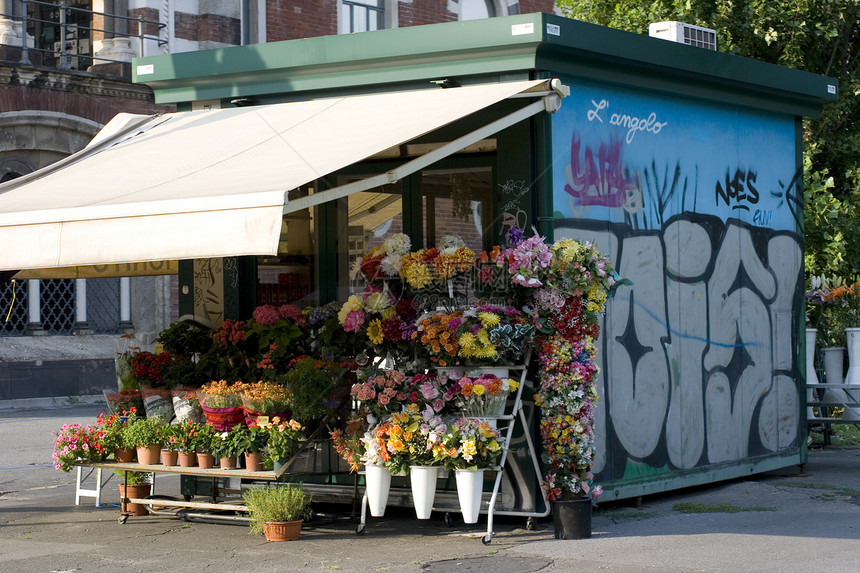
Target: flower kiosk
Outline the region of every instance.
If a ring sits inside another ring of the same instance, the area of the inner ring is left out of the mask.
[[[175,355],[161,382],[199,400],[200,422],[223,408],[246,408],[217,432],[215,450],[253,442],[265,455],[261,428],[275,429],[291,464],[281,475],[295,476],[318,496],[348,501],[367,496],[371,515],[381,515],[387,504],[422,501],[437,512],[490,513],[487,541],[492,537],[492,513],[560,517],[549,502],[630,498],[804,463],[806,454],[802,241],[802,117],[815,117],[838,90],[829,78],[543,14],[516,16],[141,58],[133,64],[134,81],[152,86],[157,103],[175,103],[180,111],[154,118],[118,115],[85,151],[60,166],[0,186],[0,240],[13,246],[3,268],[65,267],[179,259],[178,306],[185,323],[162,333],[164,350]],[[583,536],[577,527],[557,522],[557,536]],[[51,192],[62,177],[63,197]],[[256,409],[270,400],[271,414]]]

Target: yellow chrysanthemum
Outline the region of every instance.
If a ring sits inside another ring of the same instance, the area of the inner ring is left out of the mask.
[[[397,312],[396,307],[393,307],[393,306],[386,309],[382,312],[382,319],[385,320],[393,317],[397,315]]]
[[[482,396],[485,392],[485,388],[483,385],[479,384],[475,384],[472,389],[473,394],[477,396]]]
[[[500,324],[500,318],[496,313],[482,311],[478,313],[478,317],[480,321],[485,328],[492,328]]]
[[[466,356],[471,355],[475,350],[477,346],[477,340],[475,336],[469,332],[461,334],[457,341],[460,347],[460,353]]]
[[[410,265],[404,269],[404,277],[410,286],[420,289],[432,283],[433,278],[427,266],[423,264],[416,263]]]

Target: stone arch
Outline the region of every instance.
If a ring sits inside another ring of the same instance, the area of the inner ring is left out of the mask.
[[[31,172],[51,164],[84,148],[102,126],[94,121],[60,112],[44,111],[26,111],[0,113],[0,178],[5,180]]]

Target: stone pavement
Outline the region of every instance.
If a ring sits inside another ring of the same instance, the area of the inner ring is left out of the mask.
[[[804,477],[794,467],[710,486],[645,497],[638,508],[628,501],[601,506],[594,514],[592,539],[560,542],[553,537],[551,519],[540,520],[533,532],[525,529],[525,518],[496,516],[493,542],[485,547],[480,540],[486,529],[485,517],[472,527],[454,521],[450,528],[439,513],[428,521],[417,521],[409,509],[390,509],[384,518],[370,520],[365,535],[358,537],[346,506],[319,506],[324,516],[307,525],[297,542],[268,543],[260,536],[250,535],[244,526],[193,522],[157,516],[133,517],[120,526],[117,507],[95,508],[91,497],[74,506],[73,474],[59,472],[50,467],[51,431],[68,422],[91,422],[99,408],[90,405],[43,410],[0,411],[0,429],[4,446],[0,451],[0,570],[21,572],[90,571],[198,571],[207,565],[222,570],[257,572],[301,571],[384,572],[564,572],[568,571],[655,572],[860,571],[860,448],[825,448],[811,451]],[[178,492],[177,476],[160,474],[155,485],[160,493]],[[698,504],[704,513],[681,513],[676,506],[682,503]],[[106,502],[118,501],[115,484],[105,487]],[[734,513],[715,512],[720,506],[752,510]]]

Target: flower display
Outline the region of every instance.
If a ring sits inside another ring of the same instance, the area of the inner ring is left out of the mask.
[[[860,326],[860,279],[853,283],[849,284],[841,278],[812,277],[812,289],[805,294],[808,302],[807,311],[809,327],[818,328],[820,340],[825,347],[837,347],[846,345],[846,339],[845,328]]]
[[[598,398],[595,382],[597,372],[595,343],[599,334],[599,314],[603,311],[608,291],[615,283],[609,262],[591,244],[562,239],[544,251],[535,236],[520,244],[528,244],[528,253],[536,253],[541,262],[530,267],[534,272],[535,291],[532,299],[535,309],[534,320],[539,329],[535,344],[540,362],[540,383],[534,399],[540,410],[540,433],[543,445],[542,459],[549,465],[543,484],[549,500],[567,499],[584,496],[594,501],[602,492],[601,487],[593,483],[592,465],[595,451],[594,438],[594,409]],[[544,253],[549,253],[547,264],[543,265]]]
[[[359,406],[369,418],[371,425],[393,413],[401,411],[401,404],[407,399],[406,388],[407,375],[396,370],[371,370],[372,374],[363,381],[356,382],[351,388],[351,396],[359,402]]]
[[[433,362],[442,366],[464,363],[479,364],[514,363],[520,359],[523,351],[531,342],[535,333],[535,328],[528,317],[515,308],[489,304],[478,304],[448,312],[432,312],[419,318],[416,331],[411,337],[421,342],[420,350]]]
[[[441,439],[447,431],[447,425],[430,408],[420,412],[417,405],[408,405],[405,412],[396,412],[376,428],[368,448],[369,454],[366,458],[377,453],[379,458],[394,474],[404,473],[410,466],[439,465],[444,459],[447,452]]]
[[[217,380],[203,385],[200,390],[199,394],[201,406],[209,408],[221,408],[242,407],[242,395],[247,385],[241,382],[228,383],[226,380]]]
[[[131,375],[139,386],[145,385],[153,387],[164,387],[164,375],[172,359],[172,355],[168,352],[164,352],[157,354],[146,351],[139,351],[130,354],[130,361]]]
[[[273,382],[259,381],[257,382],[245,385],[242,389],[242,402],[246,412],[252,412],[256,414],[280,414],[290,410],[290,400],[292,395],[289,389],[283,385]]]
[[[453,401],[465,416],[480,418],[496,417],[501,415],[510,392],[518,389],[518,382],[509,378],[500,378],[493,374],[483,374],[477,377],[471,377],[465,376],[456,381],[447,391],[446,398]]]
[[[266,452],[264,458],[268,465],[290,458],[297,452],[301,444],[302,432],[304,428],[299,422],[293,419],[286,422],[275,415],[270,422],[262,426],[268,435]]]
[[[53,442],[54,448],[52,454],[55,469],[70,472],[76,462],[99,462],[104,460],[106,456],[106,451],[102,441],[106,435],[103,429],[97,426],[76,424],[64,424],[61,428],[53,433],[54,438]]]
[[[542,237],[536,235],[523,241],[504,252],[508,262],[508,268],[514,283],[530,288],[536,288],[544,285],[540,277],[544,270],[548,268],[552,259],[552,253]]]
[[[467,417],[463,417],[450,424],[447,432],[442,439],[445,454],[444,463],[446,469],[481,469],[490,468],[497,464],[502,452],[502,440],[498,431],[490,426],[487,422]]]

